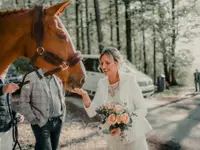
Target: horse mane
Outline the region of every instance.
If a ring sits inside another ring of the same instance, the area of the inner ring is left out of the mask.
[[[30,10],[27,8],[23,8],[18,10],[17,9],[4,11],[0,11],[0,17],[4,17],[12,14],[22,13],[28,11],[26,10]]]

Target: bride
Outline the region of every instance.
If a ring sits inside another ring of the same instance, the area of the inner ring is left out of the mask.
[[[126,134],[125,140],[120,140],[120,135],[113,136],[109,134],[104,136],[108,143],[109,150],[148,150],[148,147],[145,134],[152,130],[151,126],[148,122],[145,117],[147,114],[147,109],[145,105],[142,93],[136,81],[135,77],[133,73],[126,73],[123,71],[121,66],[122,62],[122,56],[120,52],[115,48],[111,47],[105,49],[101,54],[99,59],[100,63],[100,67],[105,75],[105,77],[99,81],[97,90],[93,100],[91,101],[90,97],[89,97],[87,92],[82,89],[77,88],[72,91],[82,96],[84,107],[90,118],[96,115],[96,111],[95,110],[106,103],[115,103],[126,104],[128,108],[128,111],[134,114],[131,119],[132,121],[132,127],[125,131],[125,136]]]

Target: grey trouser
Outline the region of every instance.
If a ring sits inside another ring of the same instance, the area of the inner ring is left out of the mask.
[[[195,85],[195,89],[196,91],[200,91],[200,81],[194,81]]]

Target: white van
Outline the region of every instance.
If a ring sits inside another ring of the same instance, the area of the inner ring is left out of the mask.
[[[96,92],[97,86],[99,79],[103,78],[104,76],[104,74],[98,70],[99,60],[99,55],[83,55],[83,62],[85,66],[87,75],[86,81],[83,86],[83,89],[87,91],[90,94],[88,95],[94,96],[95,92]],[[153,82],[151,78],[135,68],[133,64],[132,64],[127,60],[126,59],[125,64],[126,64],[124,69],[128,72],[133,72],[134,75],[135,73],[136,79],[142,91],[144,97],[146,97],[151,96],[154,92],[154,87]]]

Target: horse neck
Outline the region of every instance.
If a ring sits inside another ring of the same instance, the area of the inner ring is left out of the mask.
[[[12,14],[2,17],[0,17],[0,44],[1,48],[0,59],[1,60],[0,67],[0,74],[15,60],[21,56],[24,56],[25,51],[24,50],[27,46],[27,40],[30,39],[31,35],[31,16],[29,12],[24,12],[22,13]]]

